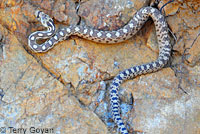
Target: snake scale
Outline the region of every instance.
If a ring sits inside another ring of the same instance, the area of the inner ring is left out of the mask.
[[[28,39],[28,44],[31,49],[35,52],[45,52],[52,48],[57,42],[64,40],[70,36],[75,35],[95,42],[106,43],[116,43],[121,42],[128,39],[134,35],[138,30],[140,30],[143,25],[148,19],[150,17],[153,19],[155,26],[157,38],[159,46],[159,55],[156,61],[149,63],[137,66],[132,67],[121,72],[115,77],[110,87],[110,100],[113,119],[115,123],[116,123],[121,134],[129,134],[120,116],[119,99],[118,92],[120,84],[124,81],[135,77],[139,75],[154,72],[164,67],[170,59],[171,49],[170,39],[168,33],[168,26],[163,15],[156,8],[150,7],[144,7],[137,11],[133,17],[126,25],[119,29],[114,31],[103,31],[91,28],[85,25],[84,26],[80,25],[71,25],[67,27],[61,29],[56,32],[55,27],[53,20],[49,16],[42,12],[37,10],[35,14],[37,18],[41,22],[43,26],[47,27],[48,31],[37,31],[31,34]],[[49,38],[49,40],[47,40],[42,44],[37,44],[36,39],[46,39]]]

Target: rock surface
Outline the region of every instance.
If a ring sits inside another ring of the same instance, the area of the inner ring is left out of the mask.
[[[96,43],[77,37],[72,37],[68,40],[58,43],[54,48],[47,52],[40,54],[32,52],[27,44],[27,39],[30,34],[35,31],[44,29],[34,16],[34,12],[39,9],[50,15],[54,20],[58,29],[67,25],[79,23],[79,18],[81,18],[80,25],[86,25],[103,30],[114,30],[120,28],[129,21],[136,11],[142,7],[152,4],[151,0],[120,0],[116,1],[108,0],[82,0],[77,13],[78,1],[72,0],[45,1],[37,0],[28,1],[18,0],[2,0],[0,3],[0,110],[0,127],[5,127],[8,134],[12,131],[11,127],[18,129],[21,128],[34,131],[34,128],[41,131],[46,128],[46,132],[51,133],[82,134],[102,134],[117,133],[116,125],[112,122],[109,99],[109,86],[114,76],[124,69],[152,61],[156,59],[158,54],[158,50],[153,22],[150,19],[144,26],[133,38],[121,43],[109,45]],[[127,125],[130,132],[154,134],[200,134],[200,73],[200,4],[199,0],[187,1],[180,0],[167,4],[162,11],[165,16],[172,34],[173,49],[171,61],[166,67],[159,71],[154,73],[140,76],[126,82],[120,87],[120,93],[122,113],[122,118]],[[161,0],[157,7],[160,8],[169,0]]]

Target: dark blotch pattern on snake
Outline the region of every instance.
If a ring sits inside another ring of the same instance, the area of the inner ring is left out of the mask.
[[[61,29],[56,32],[54,22],[49,16],[44,13],[40,11],[36,11],[36,16],[38,20],[40,20],[43,26],[47,27],[48,31],[37,31],[31,34],[28,39],[28,44],[33,51],[38,52],[45,52],[52,48],[58,42],[63,40],[72,35],[75,35],[95,42],[106,43],[116,43],[121,42],[128,39],[134,35],[138,30],[140,30],[143,25],[148,19],[150,16],[153,20],[155,25],[157,38],[159,46],[159,55],[156,61],[149,63],[137,66],[132,67],[121,72],[115,77],[110,87],[110,100],[112,113],[114,122],[117,124],[121,134],[129,134],[120,116],[119,99],[118,92],[120,84],[124,81],[135,77],[139,75],[148,73],[156,71],[162,68],[168,62],[170,57],[171,49],[170,39],[168,33],[168,27],[164,17],[160,12],[160,11],[152,7],[144,7],[137,11],[136,13],[130,21],[123,27],[115,31],[102,31],[85,26],[77,25],[71,25],[67,27]],[[48,39],[46,38],[51,38],[40,45],[36,43],[36,39]]]

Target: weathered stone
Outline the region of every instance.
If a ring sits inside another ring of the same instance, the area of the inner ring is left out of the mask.
[[[178,2],[179,10],[174,16],[171,16],[167,18],[170,28],[175,35],[176,37],[176,41],[177,41],[173,48],[174,48],[174,50],[179,52],[182,56],[186,57],[187,62],[188,62],[193,65],[197,64],[199,62],[200,56],[199,58],[200,53],[198,47],[196,47],[200,45],[196,45],[194,44],[199,44],[198,42],[200,33],[199,30],[200,23],[194,23],[194,21],[195,19],[195,22],[199,22],[200,15],[199,8],[193,8],[199,5],[200,5],[199,1],[197,0],[198,1],[186,2]],[[192,49],[196,51],[194,52],[189,50]]]
[[[164,5],[168,2],[171,2],[168,0],[161,0],[161,1],[158,6],[161,11],[162,6],[163,7],[162,12],[164,14],[167,16],[171,15],[175,15],[178,11],[180,6],[179,1],[174,1],[169,4],[168,3],[165,7]]]
[[[117,129],[112,119],[109,101],[109,86],[114,77],[121,71],[127,68],[156,60],[158,53],[158,47],[156,39],[155,30],[152,20],[149,20],[139,32],[132,38],[121,43],[108,45],[97,43],[76,37],[71,37],[67,40],[59,43],[49,51],[45,53],[33,53],[27,45],[27,39],[31,32],[45,29],[35,17],[34,12],[38,9],[43,11],[53,18],[57,29],[72,24],[78,24],[80,15],[81,19],[80,24],[104,30],[113,30],[118,29],[128,22],[139,8],[150,5],[150,0],[144,0],[140,1],[132,0],[107,1],[87,0],[81,1],[78,12],[76,14],[77,0],[68,0],[46,1],[36,0],[32,1],[12,0],[3,0],[0,4],[0,103],[0,126],[20,128],[29,128],[33,126],[36,128],[53,128],[56,133],[90,134],[99,133],[116,133]],[[172,58],[169,64],[163,69],[155,73],[139,76],[132,80],[126,81],[120,88],[120,96],[121,102],[120,106],[123,120],[128,126],[129,132],[160,134],[169,133],[177,134],[182,133],[194,134],[199,133],[199,122],[200,73],[199,62],[200,57],[199,46],[199,23],[194,23],[199,21],[199,0],[191,1],[175,1],[164,7],[166,18],[170,28],[176,37],[177,42],[173,46]],[[163,0],[157,5],[160,8],[169,1]]]
[[[79,18],[77,14],[76,15],[75,4],[72,0],[67,1],[65,0],[60,0],[55,2],[54,11],[53,9],[52,14],[53,18],[54,18],[58,21],[69,25],[70,24],[77,24],[79,20]]]
[[[79,14],[84,20],[86,24],[92,27],[94,27],[98,29],[107,30],[114,30],[118,29],[128,22],[132,17],[135,12],[142,7],[146,6],[148,5],[150,0],[140,0],[140,2],[138,2],[135,0],[125,0],[113,1],[109,1],[99,0],[101,1],[95,0],[91,0],[82,4],[79,10]]]
[[[174,75],[174,74],[173,70],[166,68],[167,69],[162,69],[162,70],[155,73],[140,76],[131,81],[126,82],[127,84],[123,83],[127,86],[124,87],[122,84],[122,88],[125,88],[130,91],[133,95],[134,99],[151,99],[156,98],[160,99],[164,98],[168,99],[169,98],[175,98],[180,95],[176,93],[180,91],[179,90],[175,91],[178,87],[178,80]],[[172,73],[169,73],[170,72]]]
[[[53,128],[54,132],[67,133],[86,133],[84,132],[93,133],[107,133],[106,127],[96,115],[92,112],[88,110],[83,109],[80,105],[76,98],[72,97],[68,97],[68,89],[56,79],[50,75],[47,69],[40,64],[19,45],[19,43],[12,34],[6,37],[7,44],[3,50],[3,54],[4,52],[2,63],[0,67],[1,72],[0,75],[0,86],[5,93],[2,99],[1,108],[1,114],[5,117],[1,118],[1,125],[7,128],[11,126],[15,128],[25,128],[29,129],[33,126],[36,128]],[[60,124],[63,127],[55,127]],[[1,31],[6,30],[1,27]]]

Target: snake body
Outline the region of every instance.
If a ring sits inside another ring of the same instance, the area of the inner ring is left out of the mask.
[[[171,52],[171,48],[170,39],[168,33],[168,27],[164,17],[160,12],[160,11],[152,7],[144,7],[139,10],[136,13],[130,21],[123,27],[115,31],[102,31],[85,26],[77,25],[71,25],[67,27],[61,29],[56,32],[54,22],[49,16],[44,13],[40,11],[36,11],[35,15],[36,15],[37,19],[41,21],[42,25],[49,29],[46,31],[37,31],[31,34],[28,39],[28,44],[31,49],[36,52],[45,52],[52,48],[55,44],[67,38],[72,35],[75,35],[95,42],[106,43],[116,43],[121,42],[128,39],[134,35],[138,30],[140,30],[143,25],[148,19],[150,17],[153,19],[155,26],[157,38],[159,46],[159,55],[156,61],[149,63],[137,66],[132,67],[121,72],[115,77],[110,87],[110,100],[112,113],[114,122],[116,123],[121,133],[122,134],[129,134],[120,116],[119,101],[118,91],[120,84],[124,81],[135,77],[139,75],[157,71],[163,67],[169,60]],[[36,43],[36,39],[45,39],[48,38],[51,38],[40,45]]]

